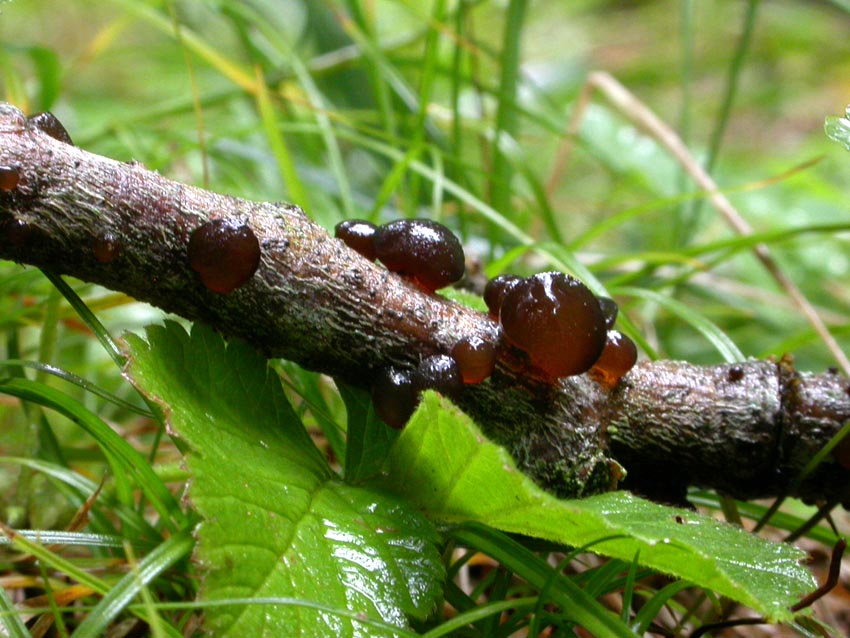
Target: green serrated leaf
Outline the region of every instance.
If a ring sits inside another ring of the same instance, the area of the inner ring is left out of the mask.
[[[419,505],[430,519],[452,523],[475,521],[509,532],[529,535],[577,547],[593,544],[593,551],[630,562],[638,553],[642,564],[696,583],[747,605],[778,622],[792,617],[788,607],[815,586],[811,574],[799,563],[804,554],[792,546],[764,541],[738,528],[683,509],[671,508],[646,501],[625,492],[615,492],[580,500],[560,500],[543,491],[517,469],[507,451],[486,439],[468,417],[433,393],[428,393],[393,447],[387,462],[387,484]]]
[[[216,637],[239,636],[383,636],[396,634],[387,625],[405,630],[408,617],[424,618],[440,600],[444,572],[436,544],[439,539],[432,524],[400,499],[377,489],[343,484],[330,470],[283,395],[280,382],[261,357],[241,342],[226,343],[208,328],[195,325],[190,336],[175,323],[147,329],[148,343],[130,335],[131,355],[129,374],[140,389],[162,404],[173,432],[185,440],[192,450],[186,461],[193,477],[188,496],[204,519],[197,531],[196,560],[205,574],[201,595],[204,600],[222,602],[205,613],[209,629]],[[306,600],[310,605],[283,604],[282,599]],[[236,598],[257,600],[256,604],[229,604]]]

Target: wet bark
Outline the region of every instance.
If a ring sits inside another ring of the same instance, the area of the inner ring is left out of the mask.
[[[103,285],[192,320],[204,321],[228,336],[244,338],[268,356],[287,359],[366,388],[377,371],[388,365],[410,367],[429,354],[448,352],[460,338],[476,336],[498,343],[501,328],[485,315],[421,290],[334,240],[294,205],[245,201],[171,181],[135,163],[124,163],[97,156],[54,139],[36,128],[17,109],[0,106],[0,165],[17,169],[19,184],[0,193],[0,257]],[[652,495],[676,499],[688,485],[700,485],[743,498],[791,493],[808,499],[850,502],[850,484],[846,470],[831,457],[803,482],[795,480],[804,466],[850,416],[847,380],[835,374],[816,375],[796,372],[790,361],[752,361],[736,366],[698,366],[672,361],[640,363],[610,392],[582,374],[549,386],[522,375],[508,348],[501,347],[496,373],[482,385],[468,386],[454,399],[490,437],[507,447],[524,470],[546,488],[564,496],[579,496],[617,487],[627,469],[629,486]],[[187,245],[191,232],[208,219],[237,219],[251,228],[262,246],[260,266],[248,283],[227,295],[208,291],[188,264]]]

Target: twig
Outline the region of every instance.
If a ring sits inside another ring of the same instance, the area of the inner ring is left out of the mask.
[[[0,256],[104,285],[188,318],[206,322],[226,335],[244,338],[268,356],[284,358],[365,387],[384,366],[413,367],[426,355],[448,352],[459,339],[476,336],[499,344],[501,329],[490,317],[435,295],[430,295],[329,237],[298,208],[282,204],[250,202],[174,182],[133,163],[115,162],[53,139],[30,124],[18,109],[0,105],[0,166],[15,167],[20,183],[0,193]],[[579,496],[617,487],[625,464],[631,486],[645,493],[679,499],[688,485],[702,485],[745,498],[785,493],[795,477],[850,416],[847,380],[837,375],[796,373],[790,361],[749,361],[738,366],[697,366],[674,361],[639,363],[611,393],[583,374],[548,385],[526,377],[509,349],[502,347],[496,373],[484,383],[466,387],[455,399],[492,439],[506,446],[523,470],[545,487],[563,496]],[[192,231],[209,220],[222,218],[247,224],[260,242],[260,267],[245,285],[225,295],[206,289],[188,263],[187,244]],[[831,458],[796,487],[796,496],[850,503],[848,472]],[[108,241],[112,251],[92,250]]]

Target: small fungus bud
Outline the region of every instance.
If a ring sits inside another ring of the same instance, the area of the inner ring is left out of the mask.
[[[19,171],[16,167],[8,166],[0,166],[0,190],[5,191],[12,191],[17,187],[20,181],[20,175]]]
[[[495,367],[496,351],[494,344],[479,337],[471,337],[458,341],[451,351],[451,355],[457,364],[464,384],[477,384],[482,382],[491,375]]]
[[[370,261],[374,261],[376,257],[374,240],[374,236],[377,229],[376,225],[364,220],[352,219],[342,221],[335,226],[335,237],[341,240],[348,246]]]
[[[72,139],[65,128],[57,118],[51,112],[40,112],[29,117],[27,121],[38,129],[53,138],[69,145],[73,145]]]
[[[488,281],[485,287],[483,297],[489,311],[491,318],[498,320],[502,302],[507,291],[511,289],[514,285],[523,280],[519,276],[507,274],[499,275]]]
[[[115,260],[120,255],[120,245],[115,236],[111,233],[105,233],[95,237],[92,241],[91,246],[94,257],[100,263],[106,264]]]
[[[602,385],[610,389],[614,387],[619,381],[635,364],[637,360],[637,349],[634,343],[630,338],[615,330],[608,330],[607,335],[607,340],[604,348],[599,358],[590,370],[590,376]]]
[[[387,425],[395,429],[402,429],[413,413],[418,403],[418,397],[412,386],[411,373],[388,367],[380,371],[374,380],[371,390],[371,395],[376,415]]]

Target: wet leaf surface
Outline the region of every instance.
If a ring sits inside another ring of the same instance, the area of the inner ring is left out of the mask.
[[[444,572],[435,544],[439,538],[431,524],[402,500],[379,489],[346,485],[331,472],[284,396],[278,377],[253,350],[238,342],[226,346],[220,337],[201,325],[193,328],[191,336],[173,322],[147,329],[147,342],[130,335],[131,357],[129,373],[134,383],[163,406],[171,429],[192,448],[186,460],[192,475],[188,498],[204,519],[197,529],[196,561],[204,574],[201,600],[223,602],[206,611],[207,628],[216,636],[378,636],[398,634],[392,628],[407,628],[408,616],[423,618],[434,608],[441,595]]]

